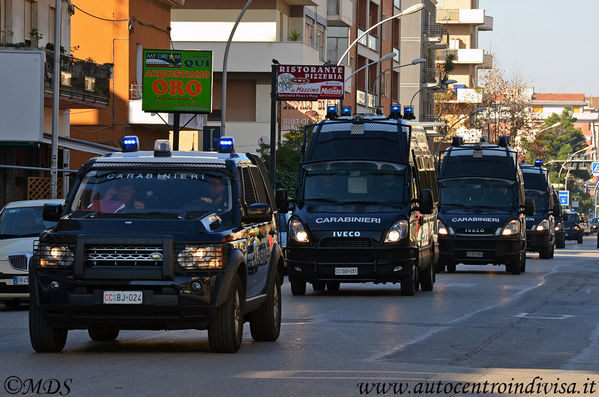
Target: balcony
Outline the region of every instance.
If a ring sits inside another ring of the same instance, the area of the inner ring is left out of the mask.
[[[442,48],[446,47],[446,43],[444,41],[444,37],[443,37],[446,33],[446,29],[443,29],[443,25],[436,23],[432,22],[425,25],[424,28],[425,43],[430,46],[434,48]]]
[[[437,23],[446,24],[461,24],[484,25],[486,21],[485,18],[485,10],[481,9],[436,9],[436,19]]]
[[[463,103],[470,103],[477,104],[482,103],[482,92],[475,89],[469,88],[459,88],[456,93],[456,102]]]
[[[60,84],[60,99],[59,103],[61,108],[104,108],[108,106],[110,97],[110,89],[109,84],[112,73],[112,64],[98,64],[88,60],[84,60],[65,55],[61,55],[60,64],[61,79]],[[45,102],[52,101],[54,73],[54,52],[46,49],[46,58],[44,68],[44,84]]]
[[[427,84],[428,85],[435,85],[437,84],[437,80],[436,69],[434,68],[426,68],[423,70],[422,77],[422,82]]]
[[[485,16],[485,21],[483,25],[481,25],[478,27],[479,31],[492,31],[493,29],[494,20],[493,17],[489,16]]]
[[[481,65],[479,65],[479,69],[492,69],[493,67],[493,56],[490,54],[485,52],[483,55],[483,64]]]
[[[317,65],[321,64],[319,50],[301,41],[277,41],[273,42],[233,42],[230,49],[228,61],[228,72],[270,72],[273,58],[277,60],[282,64],[294,64]],[[174,42],[174,47],[181,50],[188,49],[195,49],[200,48],[213,51],[213,61],[214,72],[222,72],[222,63],[226,42]]]
[[[465,64],[480,65],[484,65],[485,61],[485,55],[490,55],[485,53],[483,49],[447,49],[449,50],[437,51],[436,58],[436,63],[444,63],[449,55],[454,55],[454,64]],[[493,58],[487,58],[487,61],[493,63],[489,59]]]
[[[328,26],[333,26],[348,27],[352,26],[353,22],[353,14],[352,12],[353,4],[352,0],[328,0],[327,9],[327,20]]]

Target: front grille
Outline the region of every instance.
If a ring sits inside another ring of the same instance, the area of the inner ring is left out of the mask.
[[[473,228],[457,228],[456,231],[457,234],[462,234],[470,236],[490,235],[494,235],[496,230],[497,229],[472,227]]]
[[[496,241],[493,239],[470,239],[466,240],[454,239],[454,249],[459,250],[492,250],[496,248]]]
[[[349,251],[334,250],[328,251],[319,251],[317,255],[317,259],[318,263],[348,264],[355,263],[375,263],[375,251],[373,250],[363,251],[365,250]]]
[[[349,247],[373,247],[372,240],[368,238],[323,238],[320,243],[320,247],[338,247],[342,248]]]
[[[163,262],[163,247],[160,245],[87,245],[85,251],[85,258],[88,266],[162,266]]]
[[[27,255],[23,254],[18,254],[16,255],[9,255],[8,257],[9,263],[12,268],[16,270],[23,271],[28,271],[29,265],[29,259],[30,259]]]

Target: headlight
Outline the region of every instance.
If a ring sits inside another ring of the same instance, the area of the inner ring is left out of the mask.
[[[74,254],[67,245],[62,245],[40,244],[39,248],[38,248],[40,256],[40,266],[45,268],[58,267],[68,267],[72,265],[74,261]]]
[[[211,269],[221,269],[223,265],[222,246],[186,246],[178,255],[177,259],[180,267],[186,270]]]
[[[386,243],[394,243],[399,241],[407,237],[408,233],[408,222],[405,220],[401,220],[394,223],[388,231],[384,241]]]
[[[578,231],[579,229],[580,231],[580,227],[579,226],[575,226],[574,229]]]
[[[447,235],[449,234],[449,230],[444,224],[441,220],[438,220],[438,234],[441,235]]]
[[[563,224],[559,223],[555,226],[555,231],[560,231],[562,229],[562,225]]]
[[[512,219],[502,228],[501,233],[502,236],[510,236],[517,235],[520,231],[520,221],[516,219]]]
[[[532,228],[533,231],[544,231],[549,230],[550,224],[548,219],[543,219],[543,220]]]
[[[288,232],[291,238],[295,241],[299,243],[309,243],[309,236],[302,223],[299,219],[292,219],[289,223],[289,228]]]

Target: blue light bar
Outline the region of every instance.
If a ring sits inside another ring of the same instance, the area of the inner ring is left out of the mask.
[[[233,153],[234,151],[234,141],[233,137],[230,137],[224,136],[219,139],[218,144],[218,152],[221,153]]]
[[[414,108],[411,106],[404,106],[404,118],[410,120],[411,120],[415,119],[414,112]]]
[[[452,138],[452,146],[457,147],[458,147],[462,146],[463,142],[463,137],[458,137],[456,136]]]
[[[335,119],[338,117],[337,108],[336,106],[327,106],[327,110],[326,117],[328,119]]]
[[[352,112],[352,111],[351,107],[347,106],[345,106],[341,108],[341,116],[351,116]]]
[[[402,117],[401,112],[401,105],[393,105],[392,107],[391,105],[389,117],[391,119],[398,119]]]
[[[125,136],[122,141],[121,144],[122,148],[122,152],[135,152],[139,150],[139,140],[137,136]]]
[[[510,143],[510,137],[508,136],[503,136],[499,137],[499,146],[504,147],[508,147]]]
[[[544,162],[544,161],[540,159],[536,159],[535,162],[535,166],[542,167]]]

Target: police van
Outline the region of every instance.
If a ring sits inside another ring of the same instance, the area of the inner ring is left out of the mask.
[[[207,329],[210,348],[216,352],[235,352],[240,348],[244,322],[249,320],[252,337],[259,341],[275,341],[279,336],[281,315],[280,288],[284,263],[278,241],[273,214],[275,207],[265,167],[255,154],[235,154],[232,138],[223,137],[219,142],[219,152],[171,152],[168,140],[157,140],[153,151],[138,151],[137,137],[126,137],[123,141],[123,153],[112,153],[88,161],[80,170],[65,205],[45,205],[43,212],[45,220],[58,222],[56,226],[40,236],[30,268],[31,301],[29,322],[32,347],[39,352],[56,352],[63,349],[69,330],[86,329],[93,341],[115,340],[122,329]]]
[[[526,257],[526,215],[534,216],[534,201],[525,201],[524,180],[517,161],[517,153],[509,147],[509,140],[505,137],[501,137],[498,146],[482,142],[474,144],[464,144],[462,138],[455,136],[451,146],[444,152],[439,172],[439,233],[440,255],[438,270],[443,271],[455,272],[457,264],[476,265],[485,264],[506,265],[506,270],[515,275],[525,271]]]
[[[561,207],[560,203],[554,201],[553,189],[549,181],[548,173],[541,160],[536,160],[534,165],[530,165],[523,163],[520,164],[524,179],[525,194],[527,199],[532,199],[535,203],[535,215],[526,217],[527,227],[526,231],[527,237],[527,250],[539,253],[540,258],[545,259],[553,258],[554,254],[556,237],[555,222],[555,216],[560,215]]]
[[[327,120],[306,128],[302,150],[302,161],[293,203],[293,214],[289,223],[286,257],[291,288],[294,295],[305,295],[307,283],[311,283],[314,291],[337,291],[342,283],[387,282],[400,283],[402,295],[413,295],[419,287],[431,292],[434,282],[434,264],[437,258],[436,206],[437,196],[435,171],[432,157],[427,144],[425,131],[420,125],[402,120],[399,106],[394,106],[389,117],[369,115],[351,117],[351,109],[343,107],[341,116],[337,117],[336,108],[328,108]]]

